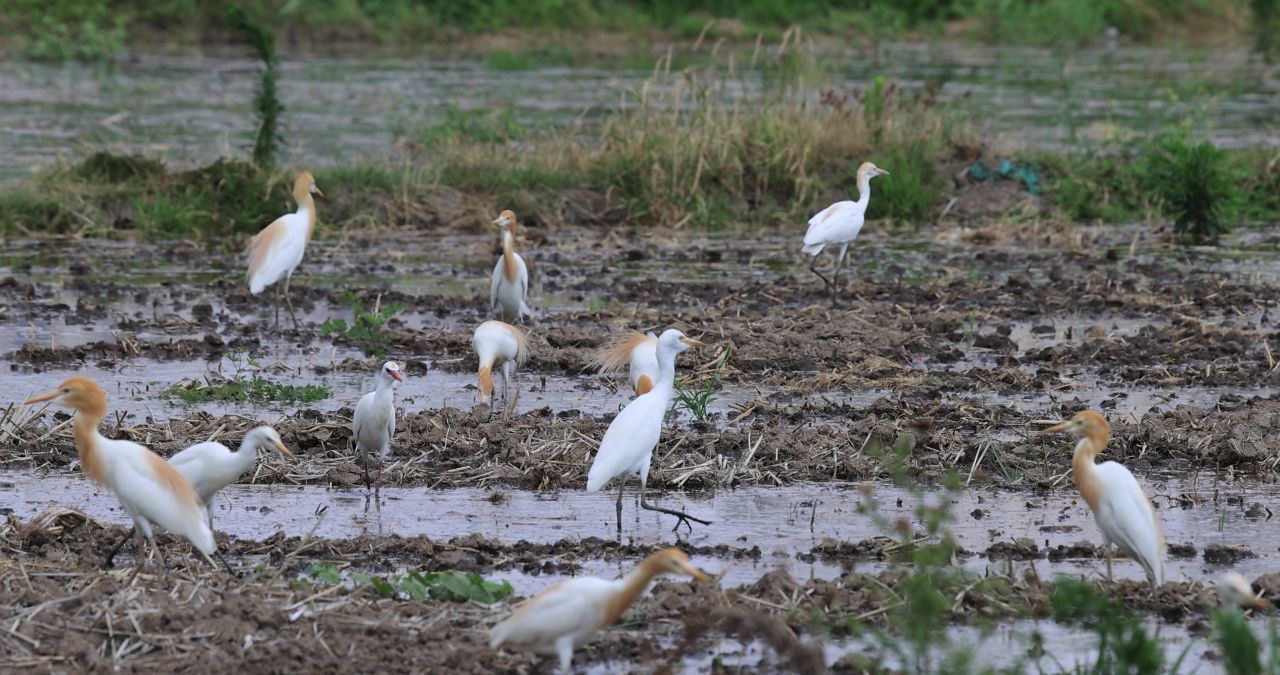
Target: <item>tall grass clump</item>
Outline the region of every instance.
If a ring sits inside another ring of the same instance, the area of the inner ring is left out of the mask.
[[[285,109],[277,93],[278,61],[274,48],[275,38],[274,32],[252,17],[239,6],[232,5],[227,8],[227,19],[241,31],[262,64],[262,70],[254,98],[254,108],[257,115],[252,154],[254,163],[265,168],[273,167],[284,139],[280,130],[280,119]]]
[[[1152,146],[1141,167],[1145,184],[1160,197],[1164,212],[1174,219],[1175,233],[1185,240],[1195,244],[1216,243],[1220,235],[1230,231],[1229,220],[1233,217],[1241,198],[1236,179],[1230,169],[1226,153],[1208,142],[1192,144],[1182,137],[1176,136]]]
[[[1269,63],[1280,61],[1280,0],[1251,0],[1250,4],[1253,12],[1253,26],[1255,33],[1255,47],[1257,51]]]
[[[1051,595],[1053,617],[1057,622],[1080,626],[1094,633],[1098,639],[1098,653],[1093,667],[1079,666],[1074,672],[1101,675],[1113,673],[1126,673],[1134,675],[1160,675],[1165,672],[1163,650],[1158,640],[1148,635],[1140,619],[1085,582],[1064,578],[1055,583]],[[1191,645],[1190,643],[1167,672],[1177,672]]]

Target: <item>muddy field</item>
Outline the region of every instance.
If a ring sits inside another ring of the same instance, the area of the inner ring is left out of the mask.
[[[1277,282],[1269,235],[1245,231],[1217,250],[1173,248],[1162,233],[1137,228],[1021,227],[863,233],[836,303],[802,264],[794,233],[656,236],[622,228],[549,230],[534,220],[519,244],[533,271],[532,358],[518,375],[523,390],[514,420],[478,405],[470,332],[483,319],[496,240],[466,221],[449,233],[354,235],[314,242],[293,287],[302,329],[272,322],[271,294],[249,296],[235,251],[188,242],[9,241],[0,260],[0,354],[11,403],[0,412],[0,508],[8,516],[0,574],[2,667],[150,669],[337,668],[355,658],[373,670],[527,671],[551,666],[534,657],[488,651],[484,633],[509,607],[381,597],[356,582],[325,584],[308,573],[318,561],[373,574],[454,569],[506,580],[524,597],[569,574],[617,575],[660,546],[677,542],[719,580],[709,587],[668,580],[576,663],[599,671],[627,662],[675,672],[745,664],[777,669],[858,671],[877,652],[845,628],[850,619],[875,625],[897,598],[899,544],[858,507],[873,497],[884,515],[917,530],[916,495],[894,486],[885,447],[906,451],[906,477],[930,487],[925,503],[949,508],[958,545],[952,618],[962,628],[980,618],[1030,623],[1064,664],[1089,657],[1077,634],[1047,626],[1047,583],[1060,574],[1099,578],[1098,533],[1069,479],[1070,441],[1032,436],[1045,423],[1091,407],[1109,415],[1115,436],[1104,457],[1127,464],[1152,494],[1171,541],[1171,583],[1151,597],[1136,564],[1117,560],[1118,596],[1161,626],[1171,653],[1206,632],[1207,580],[1237,567],[1267,591],[1280,590],[1280,547],[1256,531],[1280,506],[1269,494],[1277,462]],[[112,400],[104,434],[141,441],[164,455],[209,438],[232,444],[258,423],[273,423],[299,458],[288,464],[272,457],[216,506],[221,548],[245,576],[231,579],[187,558],[186,545],[162,536],[172,569],[149,568],[132,581],[133,555],[121,555],[119,571],[99,571],[102,554],[123,532],[124,514],[80,475],[66,413],[19,403],[78,372],[100,380]],[[656,453],[649,485],[656,498],[716,522],[675,535],[670,517],[640,514],[629,491],[621,540],[614,539],[612,498],[582,492],[591,457],[612,416],[629,398],[625,380],[586,372],[590,352],[616,330],[678,327],[709,345],[682,355],[678,375],[694,390],[715,379],[716,398],[703,421],[678,408]],[[406,382],[396,393],[401,416],[380,495],[369,496],[348,446],[351,410],[383,356],[405,363]],[[185,403],[168,388],[241,376],[251,371],[275,383],[324,385],[331,395],[314,403]],[[357,301],[364,309],[403,305],[373,340],[321,335],[330,319],[353,320]],[[1003,653],[1029,654],[1017,637],[996,635]],[[940,480],[958,473],[963,490],[943,495]]]

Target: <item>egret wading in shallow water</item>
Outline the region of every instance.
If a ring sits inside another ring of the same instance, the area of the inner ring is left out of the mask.
[[[521,322],[525,316],[533,316],[533,312],[526,303],[528,287],[528,269],[523,259],[514,249],[516,226],[516,217],[513,211],[505,210],[493,222],[501,231],[503,252],[492,273],[491,292],[491,309],[497,318],[508,323]]]
[[[380,488],[384,460],[389,453],[391,440],[394,435],[396,421],[393,393],[395,382],[404,382],[396,362],[388,361],[382,367],[376,377],[376,388],[362,397],[356,406],[353,417],[352,444],[361,457],[366,487],[370,487],[368,464],[370,451],[378,451],[378,465],[377,476],[373,484],[375,488]]]
[[[829,289],[833,297],[838,288],[839,273],[849,245],[858,235],[863,225],[865,213],[870,199],[870,179],[890,173],[869,162],[865,162],[857,169],[857,185],[860,195],[857,201],[842,201],[834,203],[811,218],[804,239],[803,252],[812,256],[810,270],[820,277]],[[833,279],[829,279],[816,269],[819,254],[829,245],[839,247],[834,267]]]
[[[676,530],[682,522],[691,528],[688,520],[707,525],[711,522],[692,517],[683,512],[650,505],[645,499],[645,490],[653,452],[660,439],[663,419],[674,397],[675,361],[677,354],[693,346],[705,346],[701,342],[688,338],[679,330],[669,328],[657,340],[658,375],[652,390],[632,400],[613,420],[606,431],[589,472],[587,486],[589,492],[599,491],[611,480],[617,478],[619,490],[616,507],[618,532],[621,533],[622,498],[627,476],[638,473],[641,485],[640,496],[640,508],[677,516]]]
[[[636,395],[643,395],[654,388],[659,372],[657,357],[658,338],[651,332],[647,334],[631,332],[616,337],[594,354],[590,363],[605,374],[620,370],[624,364],[629,364],[629,381]]]
[[[592,640],[599,631],[617,622],[640,595],[644,593],[653,578],[661,574],[683,574],[705,583],[710,577],[694,566],[683,552],[673,548],[661,551],[646,558],[627,576],[614,580],[584,577],[564,581],[548,588],[518,606],[512,616],[495,626],[490,633],[490,648],[506,647],[558,656],[561,673],[570,672],[573,651]]]
[[[1249,581],[1237,572],[1230,571],[1223,574],[1216,583],[1216,588],[1222,608],[1250,608],[1260,610],[1265,610],[1269,608],[1269,603],[1255,594]]]
[[[478,386],[481,396],[481,403],[490,404],[493,396],[493,385],[492,370],[500,365],[503,377],[503,398],[507,416],[514,414],[519,393],[518,384],[514,378],[516,367],[528,358],[528,347],[526,338],[521,330],[502,321],[490,320],[477,327],[473,335],[472,345],[478,359]]]
[[[284,444],[278,433],[269,426],[260,426],[247,433],[236,451],[231,450],[223,444],[211,441],[196,444],[181,451],[167,461],[188,480],[205,506],[209,527],[213,529],[213,499],[217,492],[234,482],[256,463],[260,449],[276,449],[283,458],[293,459],[293,455]],[[111,566],[115,555],[130,538],[128,534],[111,549],[105,565]]]
[[[146,558],[146,542],[154,543],[153,523],[185,537],[205,556],[215,555],[221,560],[200,499],[190,482],[172,466],[147,448],[131,441],[107,439],[99,433],[98,426],[105,417],[107,408],[107,395],[95,381],[79,376],[64,381],[56,390],[28,399],[27,404],[51,401],[76,411],[73,423],[75,442],[82,470],[92,481],[113,493],[133,520],[138,553],[138,570]]]
[[[1166,546],[1159,522],[1149,499],[1131,472],[1121,464],[1110,460],[1096,465],[1094,459],[1110,441],[1110,427],[1103,414],[1087,410],[1078,413],[1069,421],[1044,429],[1039,434],[1073,432],[1081,436],[1074,450],[1072,469],[1074,483],[1091,510],[1103,535],[1107,558],[1107,580],[1112,581],[1112,543],[1140,564],[1153,588],[1162,585],[1166,580],[1164,562]]]
[[[310,172],[302,171],[295,179],[292,194],[298,206],[297,211],[280,217],[249,240],[247,251],[249,257],[248,280],[251,294],[259,294],[268,286],[284,279],[283,296],[295,329],[299,326],[289,295],[289,284],[291,276],[302,260],[308,243],[314,232],[316,221],[316,208],[312,194],[323,196]],[[279,286],[274,320],[279,324],[279,297],[280,291]]]

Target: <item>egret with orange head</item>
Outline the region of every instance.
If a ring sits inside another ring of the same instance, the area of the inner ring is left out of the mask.
[[[524,260],[514,249],[516,226],[516,217],[513,211],[505,210],[492,223],[500,228],[502,239],[502,255],[494,267],[491,284],[491,310],[499,320],[509,323],[519,322],[533,313],[526,303],[528,288],[528,270]]]
[[[77,376],[68,379],[53,391],[27,399],[27,405],[48,401],[76,410],[73,425],[75,441],[82,470],[94,482],[113,493],[134,522],[139,566],[144,562],[146,541],[154,542],[153,523],[187,538],[201,554],[220,557],[201,500],[188,479],[148,448],[131,441],[108,439],[99,434],[98,426],[106,416],[107,396],[100,386],[89,378]]]
[[[477,327],[473,335],[472,345],[478,359],[478,386],[482,403],[489,404],[493,396],[493,384],[492,373],[495,368],[500,367],[503,375],[503,398],[507,416],[514,414],[519,392],[515,377],[516,368],[528,358],[528,346],[526,337],[520,329],[504,322],[492,320],[483,323]]]
[[[248,280],[251,294],[257,294],[283,278],[283,296],[296,331],[298,324],[289,295],[289,284],[292,274],[302,261],[306,247],[314,232],[316,221],[316,209],[313,194],[324,197],[310,172],[303,171],[295,178],[292,194],[298,206],[296,212],[282,216],[264,228],[248,241],[247,252],[249,257]],[[279,323],[279,297],[277,298],[275,323]]]
[[[1107,558],[1107,579],[1112,580],[1112,544],[1141,565],[1151,586],[1158,587],[1165,582],[1165,540],[1151,502],[1131,472],[1121,464],[1111,461],[1095,464],[1095,457],[1105,449],[1111,437],[1109,424],[1100,412],[1086,410],[1078,413],[1070,420],[1042,430],[1040,434],[1074,432],[1081,437],[1074,450],[1072,469],[1074,483],[1091,510],[1103,535]]]
[[[672,548],[653,554],[646,558],[629,574],[621,579],[609,580],[592,577],[581,577],[561,582],[541,592],[518,606],[513,615],[493,628],[490,633],[491,648],[508,647],[558,656],[561,673],[569,673],[574,649],[592,641],[599,631],[617,622],[649,585],[653,578],[661,574],[683,574],[705,583],[710,577],[693,565],[682,551]]]
[[[833,295],[837,291],[839,273],[849,245],[859,234],[864,222],[865,213],[870,199],[870,180],[875,177],[889,174],[889,172],[879,168],[870,162],[865,162],[859,166],[856,174],[859,197],[857,201],[846,200],[834,203],[811,218],[804,238],[802,251],[812,256],[810,270],[821,278]],[[839,248],[834,267],[833,279],[829,279],[816,269],[818,256],[828,244]]]

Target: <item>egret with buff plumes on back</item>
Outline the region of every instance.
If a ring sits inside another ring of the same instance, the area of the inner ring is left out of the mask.
[[[528,270],[524,260],[514,249],[516,228],[516,217],[513,211],[505,210],[492,223],[500,229],[502,238],[502,253],[493,270],[491,285],[491,309],[497,319],[507,323],[521,322],[526,317],[533,317],[533,312],[526,303],[529,279]]]
[[[509,417],[514,414],[519,394],[518,382],[514,379],[517,366],[525,362],[529,353],[527,340],[521,329],[501,321],[490,320],[477,327],[473,335],[472,345],[478,360],[478,387],[482,404],[491,404],[494,389],[492,375],[494,368],[500,367],[503,375],[503,397],[505,405],[505,416]]]
[[[602,373],[606,374],[620,370],[625,363],[629,365],[629,381],[636,396],[645,394],[652,390],[658,378],[657,346],[659,340],[652,332],[648,333],[631,332],[617,336],[593,354],[590,363]]]
[[[837,289],[840,270],[850,242],[856,239],[863,225],[865,214],[870,198],[870,182],[872,178],[890,173],[866,161],[857,169],[857,185],[860,195],[857,201],[842,201],[834,203],[811,218],[804,238],[802,251],[812,256],[809,269],[821,278],[828,288],[834,302]],[[829,279],[816,269],[818,255],[829,245],[839,246],[834,268],[833,279]]]
[[[259,294],[268,286],[284,279],[283,296],[296,331],[298,323],[289,295],[289,284],[292,274],[301,262],[308,244],[314,232],[316,221],[316,209],[313,194],[324,197],[310,172],[302,171],[295,179],[292,194],[298,206],[296,212],[282,216],[270,224],[249,240],[247,251],[249,257],[248,280],[251,294]],[[279,324],[279,297],[277,297],[275,320]]]

